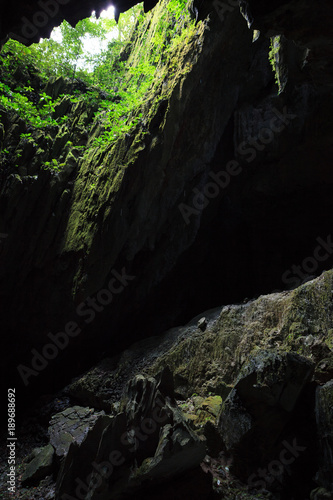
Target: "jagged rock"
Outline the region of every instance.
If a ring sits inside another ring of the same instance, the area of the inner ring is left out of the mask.
[[[221,411],[221,415],[218,423],[224,444],[227,450],[233,450],[239,443],[242,439],[251,429],[253,425],[253,419],[243,404],[237,392],[233,389],[223,405]]]
[[[141,373],[148,366],[153,363],[162,355],[166,353],[172,342],[182,334],[182,330],[175,329],[158,338],[154,337],[146,339],[135,344],[123,352],[121,356],[115,356],[114,358],[106,359],[70,384],[65,391],[84,405],[90,405],[96,408],[111,412],[113,403],[121,398],[124,388],[130,379],[135,375]],[[160,379],[161,391],[166,395],[172,398],[174,397],[174,379],[172,371],[167,367],[167,363],[163,366],[161,366],[151,374]]]
[[[329,491],[324,488],[316,488],[315,490],[311,491],[310,498],[310,500],[333,500],[333,493]]]
[[[22,485],[25,486],[35,485],[39,483],[39,481],[52,473],[53,469],[54,449],[52,445],[48,443],[48,445],[40,449],[36,452],[36,456],[32,460],[27,466],[22,476]]]
[[[66,130],[60,129],[59,132],[55,138],[52,149],[52,158],[56,158],[59,157],[60,153],[69,139],[70,135],[68,131]]]
[[[307,359],[295,353],[283,353],[263,351],[252,358],[241,371],[234,388],[222,406],[218,424],[226,450],[234,457],[232,470],[237,476],[247,479],[253,470],[269,459],[274,453],[274,448],[293,412],[304,387],[310,380],[313,373],[313,364]]]
[[[186,400],[195,393],[205,395],[210,392],[221,397],[225,400],[236,382],[240,369],[255,351],[277,349],[281,352],[295,350],[317,363],[315,375],[316,380],[326,382],[332,378],[332,361],[326,357],[327,351],[332,344],[333,324],[333,317],[325,312],[332,308],[333,272],[329,270],[313,281],[306,283],[293,291],[264,295],[245,304],[220,307],[204,313],[208,323],[204,336],[197,328],[197,321],[202,315],[196,317],[183,327],[174,328],[157,337],[152,337],[135,343],[118,356],[104,360],[70,384],[67,389],[68,393],[82,404],[109,411],[114,403],[120,398],[124,387],[130,378],[139,373],[146,373],[155,377],[166,365],[171,369],[177,399]],[[309,346],[298,342],[298,338],[304,336],[304,330],[314,337],[314,343]],[[318,356],[322,352],[325,358],[318,363]],[[316,352],[311,349],[315,344]]]
[[[67,409],[52,416],[49,428],[50,441],[55,451],[57,458],[61,458],[66,455],[71,444],[76,442],[79,446],[83,442],[88,432],[94,425],[96,421],[105,412],[94,412],[93,409],[77,406],[67,408]]]
[[[70,109],[71,105],[71,102],[70,97],[65,95],[58,104],[57,103],[54,107],[53,117],[56,118],[61,117],[67,114],[67,113]]]
[[[221,454],[221,450],[223,450],[224,446],[223,441],[215,423],[211,420],[207,420],[204,425],[202,432],[206,439],[206,444],[207,454],[211,457],[217,457]]]
[[[328,357],[323,357],[318,363],[316,367],[315,374],[315,379],[320,383],[325,383],[330,381],[333,377],[333,354],[332,354]]]
[[[5,136],[5,131],[4,126],[1,122],[0,127],[0,146],[2,149],[2,142]]]
[[[198,321],[198,328],[203,331],[206,329],[207,323],[206,319],[207,318],[203,317]]]
[[[317,429],[319,440],[320,451],[319,456],[319,461],[320,469],[317,474],[316,479],[321,486],[331,491],[333,497],[333,458],[332,454],[333,446],[333,379],[321,387],[318,387],[316,395],[316,415]]]
[[[193,396],[183,403],[180,404],[180,407],[184,413],[184,417],[191,426],[195,428],[202,428],[208,421],[215,422],[220,412],[221,407],[222,403],[222,398],[219,396],[210,396],[205,399],[199,396]]]
[[[214,3],[206,4],[211,18],[197,27],[188,53],[179,52],[179,58],[190,71],[189,75],[179,74],[173,81],[170,74],[162,86],[173,89],[171,98],[159,93],[159,101],[142,120],[147,126],[144,134],[137,133],[131,145],[128,140],[119,141],[113,151],[90,153],[78,166],[71,196],[61,199],[65,186],[50,187],[49,182],[32,184],[27,195],[14,196],[10,185],[1,201],[6,208],[3,232],[16,227],[24,228],[20,234],[21,245],[9,238],[7,242],[8,252],[2,256],[1,275],[4,330],[16,335],[15,343],[31,324],[26,336],[34,346],[46,344],[45,319],[51,331],[63,326],[76,312],[76,305],[108,284],[113,266],[126,261],[138,279],[102,313],[99,320],[89,325],[78,341],[84,343],[90,329],[92,338],[107,327],[119,332],[128,318],[135,318],[148,297],[160,304],[164,303],[155,292],[157,284],[163,282],[173,267],[180,287],[170,281],[161,292],[172,301],[163,316],[168,328],[181,316],[187,317],[214,304],[236,300],[255,292],[268,291],[292,262],[301,261],[313,246],[311,236],[304,237],[303,228],[313,235],[319,229],[313,221],[320,220],[324,231],[331,204],[330,190],[332,173],[324,153],[331,145],[331,127],[325,124],[325,134],[320,133],[320,123],[330,124],[331,90],[314,88],[309,81],[309,73],[301,67],[297,68],[303,80],[286,92],[278,96],[268,58],[269,42],[264,38],[265,29],[279,22],[281,30],[299,23],[300,19],[294,1],[290,18],[286,2],[280,2],[283,16],[272,6],[260,5],[261,13],[252,13],[255,21],[264,25],[263,35],[253,44],[251,32],[235,7],[221,20]],[[271,143],[249,148],[258,160],[231,182],[209,206],[203,215],[196,209],[189,225],[184,222],[178,207],[184,202],[192,207],[194,190],[205,191],[210,176],[225,167],[228,160],[235,159],[247,167],[246,140],[254,141],[276,116],[273,109],[281,113],[284,108],[297,117],[283,133],[275,135]],[[76,136],[82,145],[86,144],[86,116],[83,111]],[[13,307],[11,283],[19,283],[22,299]],[[98,177],[96,192],[92,196],[91,181],[100,165],[106,173]],[[308,217],[304,210],[315,185],[317,192]],[[305,24],[308,37],[313,27],[303,10],[301,20]],[[285,222],[290,213],[295,213],[294,226],[290,230]],[[183,377],[182,394],[187,395],[187,386],[192,382],[179,373]],[[150,323],[149,334],[155,333],[154,322],[145,314],[145,321]],[[67,6],[58,7],[71,17],[72,2]],[[314,12],[332,11],[330,7],[320,5]],[[53,81],[55,96],[63,84]],[[61,290],[49,286],[50,282],[62,283]],[[35,284],[34,295],[29,302],[32,280]],[[65,371],[73,368],[68,355]],[[292,34],[303,37],[304,31],[297,29]],[[312,12],[312,6],[306,1],[305,12]],[[197,272],[201,275],[198,286],[194,286]],[[133,335],[128,343],[134,340],[138,331],[129,329]],[[89,361],[84,359],[80,368],[87,368]],[[43,229],[43,233],[35,233],[35,225]],[[157,311],[158,329],[163,324]],[[187,253],[196,237],[198,243]],[[49,198],[54,202],[52,208],[46,203]],[[80,351],[90,355],[88,346]],[[36,170],[23,166],[32,175]],[[28,347],[22,358],[31,355]],[[289,45],[295,45],[293,39],[288,36]],[[60,200],[63,210],[56,211]],[[10,130],[5,126],[9,142]],[[100,342],[91,342],[95,349]],[[43,249],[36,248],[42,240]],[[61,179],[54,176],[54,184]]]
[[[60,499],[64,493],[75,495],[88,495],[91,500],[111,498],[117,499],[131,493],[139,496],[146,484],[150,486],[167,481],[199,465],[205,454],[205,445],[189,428],[182,418],[181,413],[173,403],[159,391],[159,383],[153,378],[149,378],[138,375],[130,381],[120,406],[120,412],[114,417],[100,417],[81,444],[73,443],[70,447],[58,477],[56,498]]]
[[[124,293],[82,333],[72,351],[85,353],[90,364],[90,348],[80,349],[86,334],[92,337],[91,345],[104,345],[94,334],[104,331],[106,340],[113,336],[116,347],[129,330],[118,327],[133,315],[133,323],[150,294],[155,294],[156,303],[167,303],[163,319],[158,309],[155,325],[170,324],[212,304],[235,301],[275,288],[275,284],[296,286],[307,278],[292,273],[297,260],[315,273],[331,263],[310,258],[316,236],[330,228],[332,170],[329,165],[332,151],[332,70],[331,31],[332,5],[326,0],[315,6],[309,0],[264,2],[253,0],[241,2],[244,17],[264,34],[255,42],[235,7],[216,14],[213,2],[196,2],[195,15],[210,14],[207,32],[199,25],[188,54],[178,53],[182,70],[188,68],[190,73],[162,86],[174,89],[171,96],[151,108],[150,118],[144,115],[142,134],[120,140],[112,151],[89,153],[79,165],[72,194],[65,175],[42,173],[36,179],[31,177],[48,157],[44,146],[32,161],[28,146],[22,153],[18,172],[7,178],[1,196],[1,232],[10,234],[1,261],[1,301],[4,310],[2,321],[11,358],[4,354],[5,366],[17,366],[11,344],[26,348],[30,360],[30,343],[42,350],[48,340],[44,319],[51,330],[63,327],[83,300],[102,289],[110,278],[113,266],[126,261],[136,277],[135,286]],[[222,395],[236,382],[237,386],[228,399],[230,415],[238,416],[238,427],[225,432],[227,445],[242,452],[255,429],[273,427],[272,440],[299,398],[296,390],[283,399],[281,386],[255,389],[247,384],[254,374],[247,374],[245,388],[237,378],[239,370],[252,352],[264,349],[295,350],[317,362],[316,381],[325,382],[331,377],[332,323],[332,272],[320,279],[289,294],[273,294],[248,303],[222,308],[208,322],[204,335],[196,335],[197,324],[166,334],[148,355],[135,348],[112,362],[113,370],[93,370],[76,382],[77,393],[110,410],[130,376],[143,371],[152,376],[167,365],[174,374],[162,383],[183,397],[210,388]],[[194,198],[211,192],[211,177],[231,159],[236,159],[242,172],[207,205],[207,211],[195,210],[188,225],[183,221],[179,211],[180,203],[192,204]],[[18,1],[5,7],[0,30],[12,29],[41,7],[39,0]],[[269,33],[284,33],[286,37],[279,52],[281,93],[277,94],[267,55]],[[75,110],[73,137],[83,146],[89,138],[88,124],[91,113],[80,103]],[[43,27],[40,34],[48,34],[51,24],[66,16],[74,22],[89,8],[85,0],[80,5],[73,0]],[[6,145],[16,146],[21,133],[27,132],[25,123],[12,116],[3,121]],[[50,131],[51,149],[65,159],[63,135],[56,136],[56,128]],[[122,419],[99,419],[114,436],[117,429],[124,430]],[[140,386],[139,404],[150,405],[148,396],[152,387],[150,380]],[[147,456],[138,481],[148,472],[159,471],[158,454],[154,465]],[[273,134],[271,125],[283,111],[291,119],[279,124],[281,133]],[[141,332],[156,332],[146,313],[142,313]],[[96,192],[90,190],[97,166],[102,167]],[[73,358],[68,354],[67,365],[56,359],[65,372],[73,367]],[[49,87],[55,97],[64,85],[55,81]],[[130,418],[134,418],[137,409],[131,393]],[[162,297],[170,297],[170,301],[161,300],[155,289],[162,282]],[[330,259],[331,249],[324,241],[325,258]],[[263,460],[268,450],[254,450]],[[74,164],[69,161],[68,176],[74,173]],[[18,70],[16,78],[25,79],[25,71]],[[20,343],[23,332],[29,343]],[[15,234],[20,227],[20,246]],[[129,342],[139,334],[136,327]],[[127,404],[123,402],[122,412],[126,414]],[[72,445],[74,459],[78,446]],[[173,440],[165,429],[165,439]],[[194,270],[202,269],[199,279]],[[60,373],[53,369],[57,382]]]
[[[65,78],[61,76],[57,77],[56,78],[55,76],[50,78],[44,90],[46,94],[48,94],[53,100],[57,99],[60,95],[65,93],[70,85],[70,80]]]
[[[207,388],[208,392],[210,392],[220,396],[224,401],[232,390],[232,386],[227,384],[224,382],[222,377],[217,376],[215,379],[209,380],[211,381],[207,384]]]

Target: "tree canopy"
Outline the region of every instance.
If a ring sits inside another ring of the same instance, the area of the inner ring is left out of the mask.
[[[99,76],[102,76],[101,66],[105,65],[107,60],[113,60],[118,56],[121,49],[129,39],[139,17],[143,12],[142,4],[138,4],[130,10],[120,15],[118,23],[113,19],[102,17],[97,19],[94,12],[91,17],[79,21],[74,28],[65,20],[54,32],[50,39],[43,39],[37,44],[33,44],[30,48],[30,53],[38,67],[44,71],[46,76],[54,75],[72,77],[76,76],[83,79],[92,84],[105,85],[105,79],[99,80]],[[95,50],[92,54],[87,48],[89,44],[95,46]]]
[[[189,8],[191,0],[168,0],[161,9],[161,14],[155,18],[152,12],[144,16],[142,4],[138,4],[128,11],[120,15],[118,23],[113,19],[101,18],[97,19],[95,15],[81,21],[74,27],[64,20],[54,36],[27,47],[11,39],[3,48],[0,70],[0,106],[14,111],[33,126],[39,128],[47,126],[66,126],[67,115],[55,116],[55,107],[59,105],[62,99],[69,97],[73,104],[81,99],[94,103],[96,122],[101,122],[100,133],[94,137],[93,145],[98,146],[108,145],[141,121],[144,108],[149,110],[149,103],[152,98],[158,101],[163,83],[177,71],[188,71],[187,66],[179,69],[179,52],[195,32],[195,22],[192,17]],[[85,92],[69,91],[70,96],[61,95],[54,100],[47,92],[47,83],[50,77],[64,77],[70,82],[83,81]],[[15,84],[14,73],[30,66],[40,74],[37,82],[22,77],[19,85]],[[92,53],[85,50],[89,41],[100,48]]]

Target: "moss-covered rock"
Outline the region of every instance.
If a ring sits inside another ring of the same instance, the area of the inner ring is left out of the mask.
[[[258,354],[264,350],[268,352],[273,351],[281,355],[293,351],[306,357],[317,366],[318,378],[321,371],[329,377],[330,363],[327,349],[332,329],[332,303],[331,298],[333,271],[324,273],[318,278],[292,291],[262,296],[245,304],[226,306],[205,312],[207,326],[204,334],[198,327],[196,317],[185,327],[170,330],[160,337],[147,339],[136,343],[119,357],[106,360],[69,386],[70,393],[87,404],[94,404],[99,407],[117,400],[130,374],[145,372],[151,375],[156,375],[167,365],[173,374],[177,399],[186,400],[195,393],[204,399],[210,392],[225,399],[236,382],[242,366],[247,363],[251,356]],[[312,341],[300,344],[295,340],[308,337],[295,336],[295,319],[302,316],[302,335],[305,327],[312,336]]]
[[[222,398],[219,396],[210,396],[206,399],[199,396],[193,396],[183,402],[178,402],[179,405],[184,415],[184,418],[189,422],[191,426],[198,429],[202,429],[208,421],[215,423],[220,412],[221,407],[222,403]]]

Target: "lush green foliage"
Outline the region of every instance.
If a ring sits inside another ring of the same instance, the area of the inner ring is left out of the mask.
[[[166,76],[166,72],[172,74],[178,63],[175,53],[195,31],[195,22],[191,18],[188,7],[189,3],[185,0],[171,0],[168,4],[168,8],[163,10],[152,30],[153,14],[145,16],[141,13],[137,16],[135,28],[137,34],[134,43],[141,50],[136,50],[130,35],[128,42],[121,49],[117,58],[113,56],[114,45],[110,43],[107,51],[103,54],[104,60],[94,72],[95,83],[110,93],[112,103],[105,104],[108,109],[107,117],[103,119],[106,130],[99,138],[95,139],[95,144],[106,144],[115,139],[119,134],[128,132],[130,128],[141,120],[143,107],[154,91],[154,87]]]
[[[89,143],[89,147],[104,147],[115,141],[120,135],[129,133],[133,127],[142,124],[144,108],[153,95],[156,102],[155,90],[168,75],[172,75],[178,67],[177,52],[194,33],[195,27],[188,8],[190,4],[185,0],[170,0],[156,20],[152,12],[144,16],[142,3],[120,16],[118,26],[115,20],[90,18],[79,22],[74,29],[65,21],[58,30],[61,42],[55,39],[45,40],[28,48],[11,39],[5,46],[0,61],[0,105],[6,109],[15,111],[25,122],[38,129],[64,126],[71,119],[65,114],[59,116],[54,112],[65,95],[54,99],[45,92],[47,82],[50,77],[65,77],[74,83],[79,77],[90,90],[76,96],[74,91],[67,96],[73,105],[84,99],[95,111],[95,127],[97,131]],[[105,47],[94,55],[84,53],[84,44],[87,39],[94,40]],[[55,159],[45,163],[45,168],[57,170],[61,167]],[[29,75],[38,72],[38,78],[16,77],[22,71]],[[106,44],[107,37],[111,30],[114,38]],[[12,84],[16,81],[24,82],[24,84]]]
[[[49,125],[56,125],[57,121],[53,120],[51,114],[54,109],[54,103],[50,97],[45,95],[44,93],[40,94],[39,105],[37,106],[29,100],[28,96],[31,91],[29,87],[16,87],[13,92],[8,85],[0,83],[0,105],[7,109],[11,109],[17,112],[22,118],[36,127],[39,128],[45,127]]]
[[[279,88],[279,92],[281,89],[281,84],[279,76],[278,67],[277,61],[278,61],[280,47],[281,37],[280,35],[272,37],[271,38],[269,56],[269,61],[272,67],[275,77],[275,82],[278,86]]]
[[[103,18],[97,19],[94,14],[89,18],[79,21],[74,29],[66,20],[54,31],[54,36],[50,39],[41,40],[39,44],[34,44],[31,48],[37,66],[43,71],[46,76],[56,75],[74,78],[75,76],[83,79],[91,84],[93,83],[98,84],[98,79],[95,78],[94,72],[101,64],[106,55],[110,56],[110,50],[101,48],[107,40],[109,34],[112,34],[111,50],[113,59],[117,56],[123,44],[128,40],[133,28],[138,12],[142,10],[141,4],[134,7],[134,8],[120,16],[118,25],[114,19]],[[92,54],[84,48],[94,43],[96,47],[100,46],[100,50]]]

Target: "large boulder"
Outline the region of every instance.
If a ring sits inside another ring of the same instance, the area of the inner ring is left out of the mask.
[[[270,462],[275,455],[285,428],[291,417],[304,387],[311,378],[313,371],[313,364],[307,359],[295,353],[281,353],[274,351],[262,351],[251,359],[241,371],[234,388],[222,406],[218,424],[226,450],[233,458],[233,464],[232,469],[235,474],[247,482],[252,473],[259,467]]]
[[[159,389],[168,386],[167,372],[158,383],[156,379],[138,375],[131,380],[126,389],[126,394],[121,403],[119,413],[115,416],[101,416],[81,444],[72,443],[58,477],[56,498],[63,500],[71,496],[93,500],[120,499],[129,494],[143,495],[146,487],[151,488],[198,467],[205,455],[205,443],[197,437],[184,421],[181,413],[171,398],[164,396]]]

